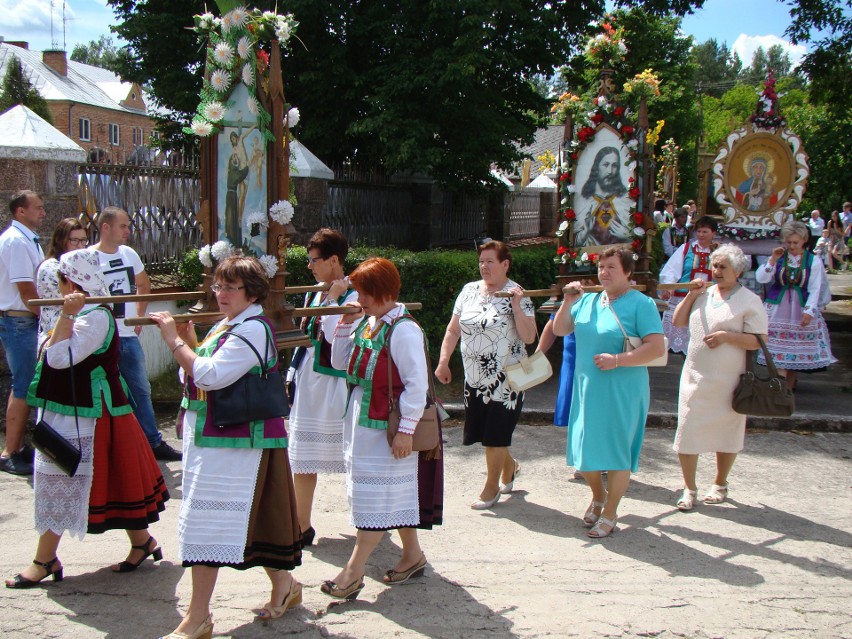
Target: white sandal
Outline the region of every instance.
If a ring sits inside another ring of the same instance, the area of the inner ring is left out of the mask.
[[[594,526],[587,532],[587,537],[599,539],[608,537],[618,530],[617,523],[617,516],[611,520],[604,517],[600,516]],[[607,526],[610,530],[604,530],[601,526]]]
[[[719,504],[725,501],[728,495],[728,485],[720,485],[714,484],[708,491],[704,498],[704,502],[707,504]]]
[[[592,528],[599,519],[600,515],[595,513],[593,509],[598,508],[603,509],[605,505],[605,498],[604,501],[592,501],[589,507],[583,517],[583,523],[586,528]]]
[[[682,511],[691,511],[694,507],[697,494],[697,490],[692,490],[685,488],[680,498],[676,503],[677,508]]]

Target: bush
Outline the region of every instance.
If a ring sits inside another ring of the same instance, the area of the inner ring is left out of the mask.
[[[400,302],[422,302],[423,308],[413,314],[426,332],[431,354],[436,364],[444,332],[451,317],[454,302],[464,284],[480,279],[478,269],[478,256],[474,250],[435,250],[416,252],[392,248],[353,247],[347,257],[344,269],[347,274],[368,257],[383,257],[392,261],[400,271],[402,283]],[[509,276],[527,289],[547,288],[557,281],[558,268],[553,259],[553,248],[550,244],[512,249],[513,261]],[[313,284],[314,280],[307,266],[307,253],[305,247],[292,247],[287,252],[288,286]],[[292,296],[290,300],[297,307],[303,304],[304,298]],[[546,319],[542,317],[538,321],[541,325]],[[538,298],[538,303],[544,302],[544,298]]]

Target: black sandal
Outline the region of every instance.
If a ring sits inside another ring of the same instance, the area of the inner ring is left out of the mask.
[[[145,553],[139,561],[134,563],[126,560],[118,564],[118,569],[113,569],[113,572],[119,573],[123,573],[135,571],[148,557],[153,555],[153,561],[160,561],[163,557],[161,548],[157,546],[152,551],[151,546],[154,538],[150,535],[148,539],[143,545],[132,545],[131,548],[140,550]]]
[[[35,586],[48,577],[52,575],[54,583],[63,581],[63,569],[60,565],[59,570],[53,571],[53,566],[58,562],[58,558],[54,557],[53,559],[47,562],[40,562],[33,559],[33,564],[37,565],[44,569],[46,574],[41,578],[37,580],[32,580],[25,577],[20,573],[15,576],[10,584],[9,580],[5,583],[7,588],[14,588],[18,589],[31,588]]]

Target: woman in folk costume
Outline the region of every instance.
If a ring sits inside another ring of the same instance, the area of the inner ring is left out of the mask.
[[[705,216],[696,221],[694,228],[694,239],[675,252],[660,271],[659,282],[664,284],[687,283],[698,278],[709,282],[712,275],[710,264],[710,255],[717,246],[713,241],[718,226],[714,219]],[[689,338],[689,326],[679,328],[673,325],[672,320],[675,308],[686,295],[687,289],[673,291],[661,291],[660,298],[669,300],[669,306],[663,314],[663,329],[669,341],[669,349],[674,352],[687,353]]]
[[[294,380],[295,386],[292,409],[289,418],[289,455],[293,473],[303,546],[312,546],[315,534],[311,521],[312,507],[318,473],[344,473],[343,444],[343,421],[348,395],[345,371],[333,368],[331,364],[331,344],[335,330],[343,315],[328,315],[305,318],[304,326],[313,346],[297,349],[287,378]],[[344,278],[343,266],[349,247],[345,236],[337,230],[322,228],[313,235],[307,244],[308,266],[318,283],[334,283],[328,292],[308,293],[305,302],[306,306],[336,306],[357,300],[357,292],[349,288]]]
[[[192,323],[177,325],[167,312],[150,313],[181,369],[180,374],[185,381],[182,499],[178,530],[179,554],[184,566],[192,568],[192,595],[186,617],[166,639],[210,638],[213,627],[210,603],[220,566],[243,570],[262,565],[271,581],[271,599],[257,611],[259,619],[277,618],[302,601],[302,587],[288,572],[301,563],[301,543],[288,452],[284,415],[223,428],[214,425],[208,399],[219,390],[230,386],[249,372],[260,372],[256,353],[262,353],[271,374],[278,374],[274,332],[263,312],[262,304],[271,288],[261,263],[253,257],[235,256],[223,260],[217,267],[212,288],[224,317],[198,346]]]
[[[324,582],[321,591],[334,598],[354,599],[363,588],[366,562],[387,530],[398,529],[403,548],[401,559],[382,577],[385,584],[398,584],[423,574],[427,561],[419,543],[417,528],[428,529],[442,522],[443,470],[440,439],[436,450],[418,453],[412,450],[413,434],[424,411],[429,385],[424,336],[421,328],[396,301],[400,288],[400,275],[392,262],[382,258],[371,258],[362,263],[349,277],[359,296],[357,306],[364,310],[362,315],[346,315],[336,330],[332,347],[332,364],[337,368],[346,369],[350,392],[345,419],[344,444],[351,523],[357,528],[355,547],[347,563],[334,579]],[[401,416],[398,432],[389,446],[387,436],[390,392],[398,397]],[[388,389],[388,380],[392,375],[392,389]]]
[[[830,300],[829,286],[823,263],[806,249],[810,232],[806,224],[794,221],[784,225],[781,230],[781,238],[786,247],[776,247],[766,264],[757,269],[756,278],[759,283],[770,285],[765,297],[765,305],[769,320],[767,346],[779,371],[785,372],[790,389],[795,389],[798,370],[808,371],[821,370],[837,360],[832,355],[828,329],[820,311]],[[758,363],[765,364],[763,353],[759,350]]]
[[[82,539],[86,533],[98,534],[108,530],[125,529],[130,540],[131,551],[126,560],[112,567],[113,572],[132,572],[150,555],[156,560],[162,559],[162,552],[156,541],[148,532],[148,525],[157,520],[169,496],[160,470],[129,403],[126,386],[118,371],[119,346],[114,317],[108,307],[85,303],[88,295],[108,295],[96,254],[83,248],[65,253],[60,257],[57,275],[59,290],[65,301],[36,369],[36,375],[29,389],[27,402],[39,409],[38,417],[82,451],[81,459],[75,475],[71,478],[40,451],[35,455],[35,526],[40,536],[34,562],[5,584],[10,588],[30,588],[50,576],[57,582],[63,579],[63,567],[56,554],[63,533]]]

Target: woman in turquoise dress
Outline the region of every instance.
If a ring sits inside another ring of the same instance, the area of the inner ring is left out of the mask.
[[[616,530],[617,508],[628,487],[631,473],[637,470],[650,398],[647,364],[665,352],[662,323],[654,301],[631,288],[629,279],[634,270],[635,258],[630,250],[613,248],[602,253],[598,266],[599,281],[604,288],[602,293],[584,295],[579,282],[572,282],[563,288],[564,300],[554,319],[553,330],[556,336],[575,333],[577,350],[568,430],[567,463],[580,471],[592,490],[592,502],[582,518],[592,538],[606,537]],[[623,352],[624,335],[619,327],[615,312],[628,335],[642,337],[642,345],[628,353]],[[603,484],[602,471],[608,471],[607,486]]]

